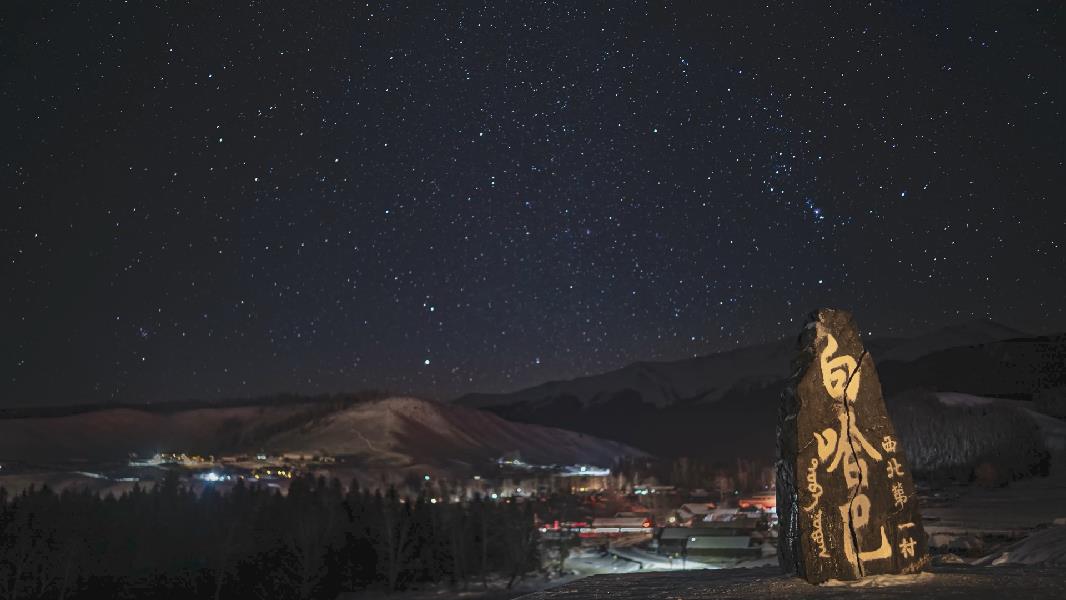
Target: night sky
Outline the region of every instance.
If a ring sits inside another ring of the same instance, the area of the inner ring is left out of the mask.
[[[445,399],[468,391],[502,391],[619,367],[636,360],[676,359],[794,335],[807,310],[825,305],[852,309],[865,334],[910,334],[953,323],[988,318],[1035,333],[1066,330],[1066,235],[1063,6],[1059,3],[913,3],[758,6],[496,2],[336,3],[49,3],[22,1],[0,6],[0,165],[0,254],[5,285],[0,301],[0,405],[151,401],[382,389]]]

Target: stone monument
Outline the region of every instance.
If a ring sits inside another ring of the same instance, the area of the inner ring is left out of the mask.
[[[851,580],[870,575],[912,573],[921,570],[929,560],[913,479],[885,406],[873,358],[865,351],[850,312],[821,308],[810,315],[798,340],[798,353],[792,364],[792,378],[782,398],[778,425],[777,508],[780,520],[778,556],[781,568],[814,584],[831,579]]]

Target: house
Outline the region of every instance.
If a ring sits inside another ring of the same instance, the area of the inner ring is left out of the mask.
[[[619,513],[614,517],[602,517],[594,518],[590,526],[581,530],[581,537],[599,537],[603,536],[612,537],[624,534],[639,534],[652,535],[654,531],[654,519],[649,515],[634,513]]]
[[[677,511],[677,518],[678,522],[687,523],[703,519],[715,509],[714,503],[685,503]]]
[[[688,493],[688,502],[713,503],[712,500],[716,495],[709,492],[711,491],[701,488],[690,489]]]
[[[735,530],[730,529],[700,526],[702,527],[665,527],[661,529],[656,537],[658,544],[657,550],[659,554],[670,556],[681,556],[685,554],[688,546],[693,538],[716,537],[743,537],[746,542],[750,541],[750,536],[743,535]]]
[[[696,523],[691,530],[705,536],[737,536],[750,537],[752,533],[757,530],[762,522],[760,519],[745,516],[741,516],[732,520],[726,521],[704,521]]]
[[[761,493],[741,498],[738,502],[739,509],[750,509],[754,508],[769,512],[776,510],[776,491],[768,491],[770,492]]]
[[[685,555],[689,557],[733,559],[752,558],[759,558],[762,554],[761,544],[754,544],[751,538],[743,536],[691,536],[686,540]]]
[[[654,485],[650,486],[638,486],[633,489],[633,493],[637,502],[644,507],[651,509],[671,509],[677,506],[680,501],[680,494],[677,488],[673,486],[663,486]]]
[[[684,554],[686,545],[691,529],[686,527],[666,527],[661,529],[656,537],[658,543],[657,550],[658,554],[669,556],[680,556]]]
[[[706,522],[719,521],[730,521],[734,519],[738,516],[738,509],[736,508],[717,507],[701,519]]]
[[[593,519],[592,528],[611,528],[634,529],[649,529],[654,526],[654,522],[650,516],[620,513],[614,517],[598,517]]]

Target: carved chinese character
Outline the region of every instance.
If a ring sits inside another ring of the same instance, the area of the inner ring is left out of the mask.
[[[839,347],[838,342],[832,334],[828,334],[825,347],[820,355],[820,364],[824,386],[832,399],[838,400],[846,396],[849,401],[854,401],[857,396],[859,388],[860,375],[857,369],[857,362],[852,356],[846,355],[832,359],[828,358],[836,352]]]
[[[902,476],[904,474],[902,466],[897,459],[893,457],[888,462],[886,466],[887,468],[887,475],[890,480],[898,476]]]
[[[883,449],[889,453],[894,453],[897,447],[897,443],[892,436],[886,435],[883,439],[881,444]]]
[[[891,488],[892,491],[894,502],[897,508],[901,508],[906,504],[908,497],[905,493],[902,481],[896,481]]]
[[[906,558],[914,557],[915,551],[916,541],[913,539],[908,537],[903,540],[899,543],[899,547],[901,555]]]
[[[867,440],[859,429],[856,415],[848,410],[846,404],[854,403],[860,389],[860,376],[855,359],[849,354],[830,359],[840,346],[832,334],[827,334],[825,347],[820,354],[819,362],[825,389],[833,400],[844,400],[836,407],[839,431],[828,428],[819,433],[814,432],[819,459],[824,462],[833,456],[827,472],[832,474],[843,462],[846,485],[850,489],[867,482],[867,462],[857,454],[863,452],[878,463],[883,457]]]
[[[870,516],[870,500],[866,495],[859,493],[852,502],[850,510],[847,505],[839,507],[845,532],[855,531],[855,538],[860,538],[859,534],[869,522]],[[857,549],[853,545],[851,534],[844,535],[844,549],[845,555],[849,562],[858,567],[860,561],[869,561],[890,558],[893,554],[883,525],[879,529],[880,537],[880,545],[874,550],[862,551],[861,547]],[[857,540],[861,545],[861,539]]]

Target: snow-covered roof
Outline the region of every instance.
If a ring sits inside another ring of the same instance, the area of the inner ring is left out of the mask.
[[[750,538],[741,536],[694,536],[689,538],[686,545],[689,550],[698,549],[745,549],[750,547]]]

